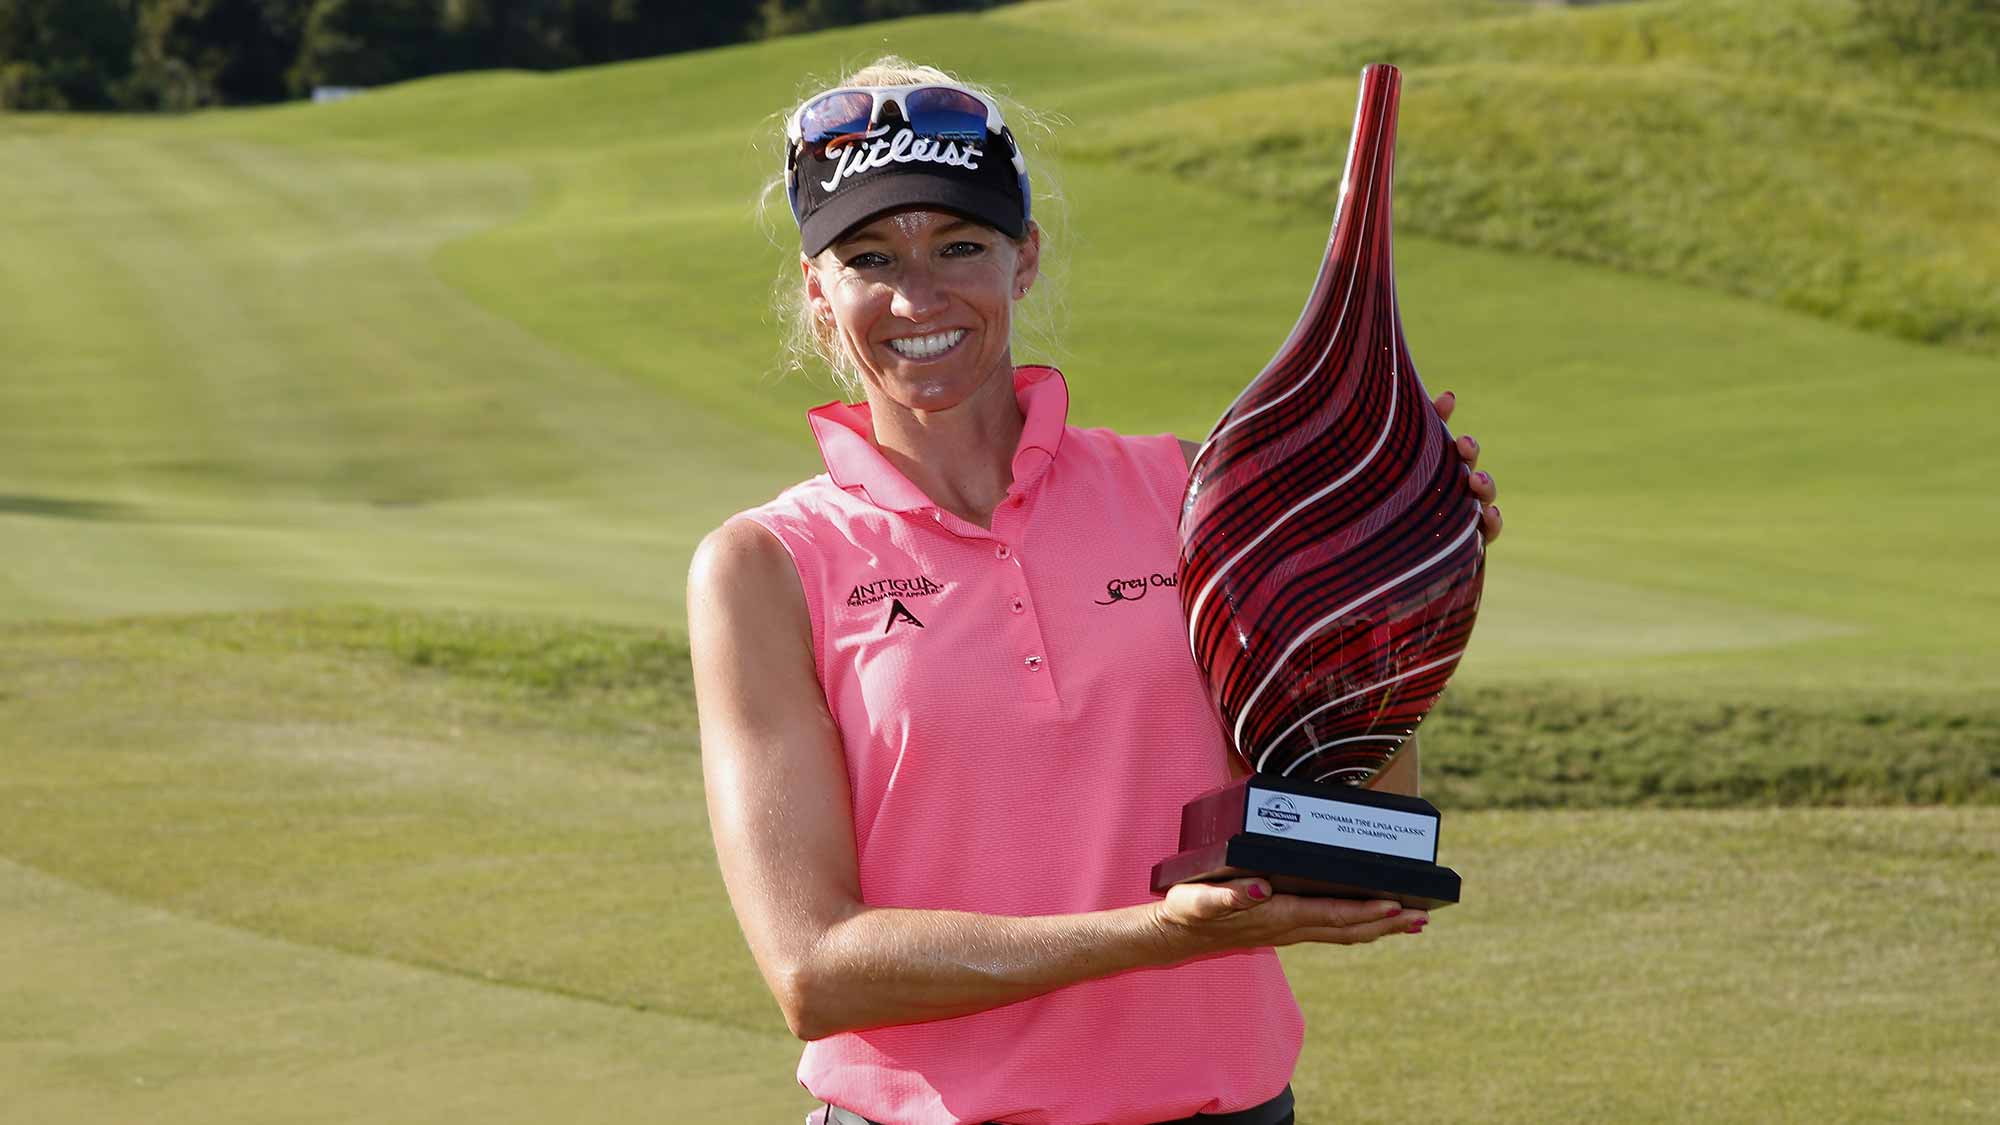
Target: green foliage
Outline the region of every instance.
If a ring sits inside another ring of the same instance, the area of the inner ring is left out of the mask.
[[[141,9],[133,75],[125,101],[128,107],[185,110],[211,105],[252,103],[282,99],[288,93],[287,75],[297,56],[311,0],[151,0]]]
[[[435,69],[463,69],[479,60],[491,60],[486,64],[541,70],[576,64],[579,58],[568,36],[570,8],[591,7],[558,0],[445,0],[440,27],[449,40],[448,64]]]
[[[321,85],[377,86],[442,72],[499,68],[545,70],[679,52],[768,36],[929,12],[985,8],[1004,0],[765,0],[718,0],[691,5],[625,0],[0,0],[0,109],[185,109],[277,101]]]
[[[129,0],[0,0],[0,110],[107,109],[115,104],[121,83],[129,71],[134,39]]]
[[[754,0],[722,0],[694,5],[648,3],[637,0],[444,0],[441,26],[448,42],[444,63],[432,69],[468,69],[498,67],[543,70],[666,54],[735,42],[752,35]]]
[[[757,16],[758,35],[764,38],[939,12],[984,10],[1009,0],[760,0]]]
[[[691,5],[649,3],[644,0],[597,0],[593,2],[572,3],[567,38],[577,56],[595,62],[650,57],[737,42],[753,34],[754,0],[723,0]]]
[[[376,86],[395,82],[432,72],[447,43],[440,24],[441,0],[315,0],[308,16],[291,83],[295,89],[307,90],[315,86]]]

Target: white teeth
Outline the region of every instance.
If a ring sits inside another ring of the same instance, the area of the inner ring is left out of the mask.
[[[889,346],[899,354],[907,358],[918,359],[927,358],[940,354],[954,346],[965,336],[967,330],[958,329],[919,337],[888,340]]]

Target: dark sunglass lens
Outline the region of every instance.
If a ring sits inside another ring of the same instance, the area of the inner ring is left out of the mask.
[[[913,91],[903,100],[909,111],[910,125],[919,134],[938,137],[983,140],[986,134],[988,113],[985,105],[976,98],[962,91],[932,87]]]
[[[862,92],[849,91],[830,93],[819,98],[807,106],[800,116],[800,126],[803,139],[809,143],[821,143],[839,136],[861,133],[867,131],[873,105],[873,96]]]

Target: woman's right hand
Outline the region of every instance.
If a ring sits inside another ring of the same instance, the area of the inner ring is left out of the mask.
[[[1405,909],[1391,900],[1364,901],[1274,894],[1268,882],[1260,879],[1242,879],[1221,883],[1183,883],[1170,888],[1163,901],[1155,905],[1158,925],[1168,941],[1193,956],[1236,949],[1313,942],[1360,945],[1394,933],[1419,933],[1429,919],[1426,911]]]

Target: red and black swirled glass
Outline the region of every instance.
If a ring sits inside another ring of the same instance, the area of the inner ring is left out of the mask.
[[[1400,73],[1378,64],[1365,69],[1330,243],[1306,308],[1282,348],[1218,422],[1195,461],[1182,511],[1179,588],[1194,653],[1239,751],[1255,770],[1318,781],[1361,783],[1383,768],[1436,701],[1466,647],[1484,583],[1484,543],[1468,470],[1418,378],[1404,338],[1396,296],[1391,248],[1391,195]]]

